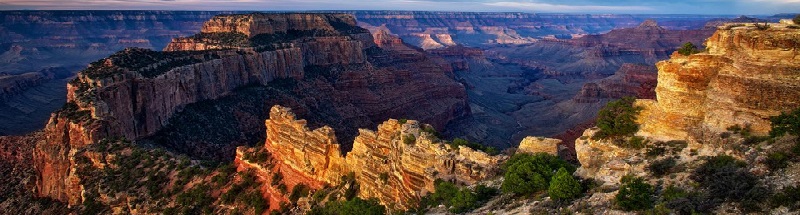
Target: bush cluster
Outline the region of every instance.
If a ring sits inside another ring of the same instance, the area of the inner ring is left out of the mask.
[[[384,206],[380,205],[377,199],[372,199],[364,200],[357,197],[350,200],[329,202],[324,205],[323,207],[314,208],[306,214],[311,215],[382,215],[386,213],[386,209]]]
[[[695,195],[694,199],[690,199],[697,208],[694,208],[695,211],[704,212],[710,212],[720,204],[726,201],[738,202],[746,211],[759,210],[759,202],[763,202],[770,193],[759,181],[757,177],[748,171],[746,163],[726,155],[718,156],[707,158],[706,162],[692,172],[690,178],[699,184],[701,194]]]
[[[474,189],[466,188],[460,188],[453,183],[440,180],[435,181],[435,192],[430,195],[425,197],[421,200],[418,212],[424,212],[424,209],[430,206],[444,205],[449,208],[449,211],[453,213],[463,213],[475,209],[499,193],[499,190],[483,185],[477,185]]]
[[[678,48],[678,53],[683,54],[681,55],[687,56],[701,52],[698,48],[697,46],[690,42],[686,42],[679,50]]]
[[[632,135],[638,131],[639,127],[635,120],[642,108],[634,106],[635,98],[631,97],[626,97],[616,101],[610,102],[602,109],[598,113],[597,126],[601,129],[592,137],[595,139],[602,139],[626,136]]]
[[[671,173],[677,162],[675,158],[671,157],[663,159],[654,161],[648,166],[648,170],[654,175],[652,176],[660,177],[665,175]]]
[[[582,187],[579,181],[574,178],[566,169],[562,167],[556,173],[553,177],[550,183],[548,190],[548,195],[553,199],[559,201],[572,199],[579,196],[582,192]]]
[[[532,194],[537,192],[549,189],[551,179],[556,171],[563,168],[571,175],[576,169],[575,167],[555,156],[545,153],[530,154],[522,153],[518,153],[511,157],[503,166],[505,179],[501,187],[504,193],[513,193],[519,195],[523,195]]]
[[[621,179],[622,184],[615,198],[616,204],[618,206],[624,210],[629,211],[649,209],[653,207],[653,199],[654,191],[652,185],[648,184],[641,178],[630,176],[626,176]]]

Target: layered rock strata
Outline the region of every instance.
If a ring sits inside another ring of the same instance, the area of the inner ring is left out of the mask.
[[[558,155],[558,148],[562,141],[563,140],[557,139],[546,138],[540,137],[526,137],[521,141],[519,146],[516,152],[529,153],[533,154],[542,152],[547,153],[553,155]]]
[[[641,100],[636,103],[646,108],[639,118],[641,125],[641,133],[650,136],[662,136],[680,139],[687,139],[693,129],[705,129],[720,133],[733,125],[749,126],[755,134],[762,135],[767,133],[770,129],[769,117],[800,107],[800,85],[796,82],[800,69],[800,31],[777,24],[766,30],[758,30],[751,25],[729,29],[719,29],[706,43],[707,51],[689,56],[674,54],[671,59],[657,64],[659,70],[657,92],[657,102],[652,100]]]
[[[359,25],[374,32],[378,29],[385,29],[389,32],[398,35],[404,40],[418,47],[426,49],[435,49],[458,45],[479,46],[497,44],[528,44],[535,43],[544,39],[568,39],[575,38],[590,34],[600,34],[614,29],[635,27],[640,23],[648,19],[653,19],[672,29],[699,29],[703,27],[708,19],[723,17],[715,16],[621,15],[545,14],[517,13],[488,13],[454,12],[389,11],[342,11],[355,14],[359,21]]]
[[[342,177],[351,172],[355,173],[355,179],[360,188],[357,196],[364,198],[378,198],[382,204],[398,209],[407,209],[415,205],[421,196],[426,195],[434,190],[434,181],[440,179],[469,185],[495,176],[504,156],[490,156],[485,153],[461,146],[457,148],[453,148],[426,131],[431,127],[414,120],[400,121],[391,119],[379,125],[377,131],[361,129],[353,144],[353,150],[345,156],[340,155],[339,145],[331,128],[326,126],[312,130],[308,128],[307,122],[296,118],[289,108],[276,106],[271,109],[270,119],[265,122],[268,134],[265,147],[285,168],[276,168],[283,174],[300,174],[292,176],[306,180],[302,183],[319,188],[321,184],[332,185],[340,184]],[[271,170],[260,170],[262,175],[271,175]],[[299,183],[293,181],[292,186]]]
[[[53,114],[45,130],[46,140],[39,143],[34,151],[34,165],[40,177],[37,181],[38,193],[73,205],[81,203],[81,182],[74,172],[75,163],[72,155],[83,147],[108,137],[119,137],[131,140],[136,140],[154,135],[170,124],[168,120],[188,105],[203,101],[210,101],[234,94],[241,88],[247,86],[270,86],[273,80],[280,79],[283,84],[292,82],[294,90],[283,96],[292,99],[285,102],[305,107],[330,104],[326,117],[340,120],[357,119],[367,126],[371,123],[360,119],[410,118],[415,117],[442,127],[451,119],[468,114],[463,86],[447,77],[449,70],[428,59],[425,54],[412,49],[400,53],[376,47],[369,32],[356,26],[353,16],[337,14],[250,14],[217,16],[206,24],[200,35],[175,40],[164,52],[130,48],[93,63],[68,84],[67,105]]]
[[[751,24],[741,24],[734,27],[722,27],[706,41],[707,51],[686,56],[674,52],[671,59],[658,63],[658,85],[656,89],[657,100],[637,100],[634,105],[643,108],[636,121],[641,125],[635,141],[647,145],[647,150],[621,146],[629,139],[609,140],[596,140],[592,138],[599,128],[588,128],[575,143],[577,157],[581,164],[577,174],[589,178],[593,178],[609,184],[616,184],[622,176],[629,174],[641,176],[646,175],[644,169],[647,163],[655,160],[651,157],[669,155],[650,152],[656,148],[672,153],[679,162],[693,163],[702,156],[735,155],[730,145],[738,141],[721,134],[734,125],[750,129],[749,135],[767,135],[772,126],[769,118],[800,107],[800,86],[796,81],[800,75],[800,31],[780,24],[771,24],[770,29],[759,29]]]

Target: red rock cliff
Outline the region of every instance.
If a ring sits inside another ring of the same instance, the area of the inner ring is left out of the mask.
[[[350,172],[354,172],[356,181],[360,187],[358,195],[363,198],[377,198],[385,205],[393,205],[398,209],[408,209],[422,196],[434,191],[434,180],[440,179],[467,184],[472,184],[491,177],[497,173],[502,156],[492,156],[465,147],[453,148],[423,130],[428,126],[412,120],[404,122],[392,119],[380,124],[377,131],[361,129],[353,145],[353,150],[345,156],[340,155],[339,146],[331,128],[325,127],[312,130],[307,127],[306,121],[297,119],[289,108],[274,106],[271,111],[271,117],[266,122],[267,131],[266,150],[284,167],[277,170],[284,174],[293,174],[293,181],[290,186],[301,183],[314,187],[321,187],[322,184],[335,185]],[[246,164],[243,169],[254,169],[261,175],[271,175],[271,169],[259,169]],[[280,195],[268,191],[268,195]]]
[[[172,46],[174,50],[162,52],[131,48],[125,50],[92,64],[68,85],[67,105],[52,115],[45,131],[45,141],[39,142],[34,152],[34,165],[39,176],[37,183],[39,195],[54,198],[72,205],[81,203],[81,182],[75,174],[75,163],[73,155],[83,147],[108,137],[121,137],[134,140],[150,136],[167,126],[169,119],[188,105],[200,101],[217,99],[235,93],[235,89],[249,85],[270,85],[273,79],[294,79],[298,86],[292,102],[296,104],[315,105],[321,100],[334,100],[331,112],[342,119],[358,119],[365,116],[373,120],[395,117],[418,118],[442,127],[451,119],[468,114],[464,87],[447,77],[449,70],[441,68],[422,53],[407,50],[401,53],[377,48],[368,32],[355,26],[350,15],[302,14],[265,14],[220,16],[204,26],[203,34],[182,40],[199,44],[208,41],[226,46],[196,49],[201,46]],[[247,31],[260,33],[246,43],[226,40],[242,33],[239,28],[219,27],[232,25],[226,20],[243,19],[250,17]],[[269,34],[270,29],[286,29],[290,32]],[[282,24],[261,19],[275,20],[282,17],[289,23]]]

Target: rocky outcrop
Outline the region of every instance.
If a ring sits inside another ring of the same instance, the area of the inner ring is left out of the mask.
[[[636,140],[623,138],[604,140],[592,139],[598,128],[587,129],[575,143],[575,149],[581,166],[576,174],[602,181],[608,184],[616,184],[622,176],[629,174],[644,176],[644,168],[659,156],[672,156],[680,163],[693,163],[702,156],[731,155],[738,157],[752,157],[761,150],[747,150],[753,145],[738,145],[744,140],[739,137],[729,138],[731,134],[719,135],[732,126],[748,127],[751,135],[767,135],[771,127],[769,118],[800,107],[800,88],[795,81],[799,75],[800,64],[798,60],[800,31],[774,23],[770,29],[760,30],[751,25],[731,28],[720,28],[706,43],[707,51],[687,56],[675,53],[670,60],[658,62],[658,85],[656,89],[657,100],[637,100],[634,105],[643,108],[636,121],[641,125]],[[638,142],[642,147],[632,147],[632,142]],[[677,180],[687,175],[681,172]]]
[[[733,125],[748,126],[757,134],[766,134],[770,128],[769,117],[800,107],[800,87],[796,83],[800,45],[797,41],[800,35],[797,30],[775,24],[768,30],[757,30],[751,26],[737,27],[728,30],[720,29],[706,42],[707,52],[685,56],[674,54],[671,59],[657,64],[659,69],[657,93],[657,101],[645,100],[636,102],[645,108],[640,118],[642,133],[652,136],[664,136],[679,139],[689,138],[691,131],[700,128],[720,132]]]
[[[233,142],[218,142],[214,139],[205,139],[200,142],[182,142],[174,137],[196,135],[196,131],[178,129],[169,120],[188,106],[203,101],[210,101],[237,94],[240,88],[251,86],[270,87],[273,80],[280,79],[280,95],[267,95],[273,102],[276,98],[285,98],[277,101],[324,112],[315,118],[322,122],[340,122],[339,127],[349,123],[360,125],[371,125],[370,120],[390,117],[405,118],[414,117],[441,127],[451,119],[468,114],[463,86],[448,78],[448,68],[442,68],[424,54],[408,47],[402,52],[377,48],[366,30],[356,27],[349,15],[307,14],[250,14],[218,17],[204,27],[203,33],[179,40],[184,44],[210,41],[226,46],[194,49],[201,46],[169,46],[172,50],[163,52],[130,48],[93,63],[68,84],[67,105],[53,115],[45,131],[47,138],[36,146],[34,163],[40,177],[37,183],[39,194],[67,202],[73,205],[81,202],[81,181],[74,175],[75,163],[72,155],[83,147],[108,137],[119,137],[131,140],[146,139],[178,148],[186,146],[212,150],[232,148],[245,143],[237,140]],[[240,34],[240,26],[251,26],[241,31],[260,34],[245,39],[246,43],[231,42],[228,36]],[[257,116],[243,115],[245,111],[233,110],[235,124],[241,125]],[[258,126],[232,127],[240,137],[254,129],[263,130]],[[287,20],[286,28],[269,27],[282,24],[268,20],[281,20],[280,16]],[[253,22],[249,24],[228,23],[230,19]],[[268,29],[287,30],[270,35]],[[245,98],[234,102],[248,101],[261,98]],[[171,130],[167,133],[158,133],[168,126]],[[307,21],[317,21],[322,23],[302,23]],[[218,144],[215,148],[203,144]],[[306,31],[319,32],[305,35]]]
[[[344,176],[351,172],[355,173],[355,180],[359,186],[358,196],[365,198],[378,198],[382,204],[399,209],[407,209],[413,206],[420,197],[434,191],[434,180],[441,179],[468,185],[492,177],[497,173],[500,161],[506,158],[502,156],[490,156],[483,152],[476,151],[465,147],[453,148],[426,131],[430,126],[411,120],[400,121],[392,119],[380,124],[377,131],[361,129],[353,144],[353,149],[345,157],[340,154],[339,145],[331,128],[326,126],[312,130],[308,128],[307,122],[296,118],[289,108],[276,106],[271,109],[270,119],[266,120],[267,136],[265,147],[285,168],[278,170],[282,173],[295,172],[302,182],[295,182],[291,184],[309,184],[313,187],[321,187],[322,184],[333,185],[339,184]],[[261,175],[271,175],[270,170],[262,170]]]
[[[542,152],[558,156],[558,148],[562,141],[563,140],[557,139],[546,138],[540,137],[527,137],[522,140],[517,150],[517,152],[529,153],[533,154]]]

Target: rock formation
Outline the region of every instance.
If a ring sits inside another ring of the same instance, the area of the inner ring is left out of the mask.
[[[519,146],[516,152],[530,153],[532,154],[542,152],[558,156],[558,147],[562,142],[562,140],[556,139],[547,138],[539,137],[527,137],[521,141]]]
[[[765,30],[759,30],[750,23],[739,27],[721,27],[706,42],[707,49],[703,52],[686,56],[674,52],[671,59],[658,63],[658,85],[656,89],[657,100],[645,99],[636,101],[634,105],[643,108],[637,119],[640,129],[635,140],[647,146],[647,150],[634,147],[622,147],[620,143],[634,140],[623,139],[615,140],[596,140],[592,138],[599,128],[587,129],[575,143],[577,157],[581,164],[578,175],[599,180],[609,184],[616,184],[623,175],[630,174],[642,176],[647,163],[652,162],[655,156],[671,156],[665,151],[671,151],[678,163],[694,163],[702,156],[726,155],[743,156],[730,149],[737,140],[722,134],[731,126],[747,127],[751,131],[746,135],[766,135],[772,127],[769,118],[800,107],[800,88],[795,80],[799,77],[800,31],[776,24]],[[755,157],[760,150],[748,150],[748,146],[744,146],[744,152]]]
[[[286,175],[285,179],[297,180],[286,184],[291,187],[301,183],[317,189],[327,185],[339,185],[341,178],[351,172],[355,172],[355,180],[360,188],[358,196],[364,198],[378,198],[382,204],[398,209],[407,209],[415,205],[421,196],[426,195],[434,190],[434,180],[441,179],[468,185],[495,176],[504,156],[490,156],[485,153],[465,147],[453,148],[429,133],[430,126],[413,120],[402,121],[391,119],[379,125],[377,131],[361,129],[353,144],[353,149],[345,157],[340,154],[339,145],[331,128],[326,126],[312,130],[308,128],[307,122],[296,118],[289,108],[276,106],[271,109],[270,119],[266,120],[267,134],[265,148],[282,166],[274,169],[255,169],[259,175],[272,175],[274,170]],[[253,169],[250,165],[241,169]],[[273,196],[280,194],[267,192]],[[243,151],[247,149],[241,148],[237,151]],[[237,155],[237,160],[243,159]]]
[[[39,195],[50,197],[73,205],[81,202],[81,182],[74,172],[75,164],[72,155],[83,147],[109,137],[119,137],[131,140],[137,140],[155,137],[156,145],[165,136],[158,133],[166,127],[175,128],[168,120],[188,106],[203,101],[211,101],[236,94],[241,87],[281,85],[271,81],[279,79],[283,87],[291,83],[292,89],[280,96],[291,99],[278,101],[326,111],[321,120],[351,121],[367,126],[378,120],[390,117],[417,118],[442,128],[449,120],[469,113],[463,86],[447,77],[449,71],[430,59],[423,53],[408,49],[401,53],[376,47],[369,32],[356,26],[352,16],[337,14],[249,14],[216,16],[204,26],[203,33],[190,37],[177,39],[163,52],[134,48],[130,48],[93,63],[68,84],[67,105],[52,115],[45,131],[46,140],[39,143],[34,151],[34,165],[40,177],[37,183]],[[171,143],[176,147],[186,146],[219,151],[214,153],[231,153],[220,150],[243,142],[224,142],[217,148],[203,146],[215,140],[208,139],[201,143]],[[233,128],[239,134],[248,132],[257,127]],[[174,132],[190,135],[192,131],[178,129]],[[242,121],[250,121],[250,117],[235,118]],[[225,114],[241,114],[240,110]]]
[[[641,100],[636,103],[646,108],[639,118],[641,125],[641,134],[649,136],[661,136],[679,139],[687,139],[694,128],[720,132],[733,125],[748,126],[757,134],[762,135],[767,133],[770,128],[769,117],[800,107],[800,88],[795,81],[800,63],[800,43],[797,42],[800,35],[797,30],[776,25],[766,30],[757,30],[751,26],[737,27],[730,29],[719,29],[706,43],[707,51],[689,56],[674,54],[671,59],[657,64],[659,70],[657,91],[657,102],[652,100]]]

